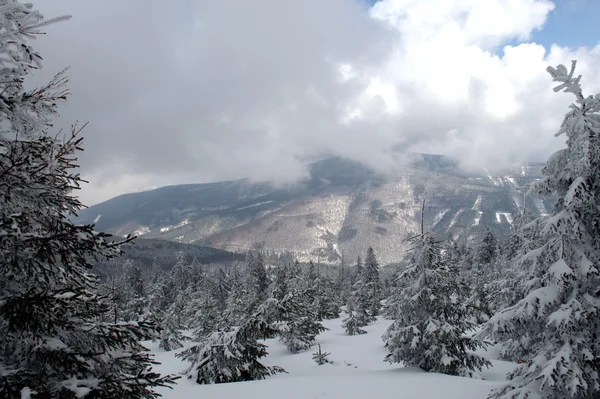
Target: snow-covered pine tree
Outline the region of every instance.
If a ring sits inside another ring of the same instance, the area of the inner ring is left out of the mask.
[[[339,306],[340,306],[335,297],[335,287],[332,281],[327,275],[321,274],[312,261],[310,260],[306,276],[306,281],[307,289],[313,292],[315,299],[313,306],[316,310],[317,320],[320,321],[327,319],[331,319],[339,317]]]
[[[170,284],[173,294],[173,298],[178,294],[176,293],[181,293],[186,290],[193,280],[192,277],[192,270],[191,265],[187,261],[187,256],[183,251],[179,251],[175,254],[176,258],[176,262],[171,270],[170,275]]]
[[[315,300],[314,291],[310,289],[300,290],[294,289],[278,302],[278,313],[273,316],[280,339],[292,353],[297,353],[308,349],[314,345],[317,335],[327,329],[322,324],[317,321],[317,311],[313,306]]]
[[[84,207],[71,191],[78,188],[82,180],[74,171],[82,142],[76,127],[65,137],[53,137],[46,133],[57,113],[57,104],[66,99],[68,92],[63,88],[67,81],[64,73],[59,74],[46,86],[25,92],[23,84],[31,68],[41,68],[41,56],[26,43],[28,39],[40,33],[41,28],[60,19],[44,21],[42,16],[30,3],[24,4],[16,0],[0,0],[0,122],[0,199],[0,311],[0,397],[11,399],[27,394],[39,398],[71,398],[84,396],[98,398],[154,398],[158,396],[151,388],[173,383],[173,376],[162,377],[152,370],[152,357],[139,341],[156,335],[155,325],[146,322],[114,323],[101,321],[111,308],[108,301],[98,295],[99,278],[89,272],[95,261],[106,261],[120,254],[119,243],[110,243],[106,234],[95,232],[92,225],[75,225],[68,218]]]
[[[287,283],[289,290],[302,290],[306,288],[307,284],[305,279],[299,262],[295,261],[287,267],[287,273],[288,283]]]
[[[185,338],[182,332],[184,325],[181,319],[185,309],[184,296],[178,295],[173,303],[172,303],[164,314],[160,325],[161,329],[160,334],[160,340],[159,347],[167,351],[175,350],[183,347],[183,342]]]
[[[169,298],[167,285],[164,283],[162,278],[157,278],[147,289],[148,294],[146,302],[147,306],[143,319],[147,320],[151,320],[159,324],[160,324],[169,306]]]
[[[205,276],[201,286],[198,291],[191,293],[193,299],[189,303],[191,309],[194,313],[190,321],[190,327],[194,328],[194,335],[196,340],[201,341],[209,334],[216,330],[221,321],[221,315],[219,311],[219,305],[215,290],[215,285],[210,277]]]
[[[471,294],[466,302],[472,309],[478,323],[484,323],[491,317],[494,312],[498,288],[496,282],[499,278],[499,244],[495,235],[488,228],[484,233],[474,244],[472,250],[465,254],[469,259],[464,259],[463,263],[466,262],[472,263],[468,269],[462,268],[462,277],[464,282],[470,287],[472,287]]]
[[[363,268],[362,258],[359,256],[357,258],[357,263],[356,263],[354,272],[352,275],[351,280],[352,284],[356,283],[361,277],[364,269]]]
[[[274,316],[279,313],[278,305],[279,301],[271,299],[259,307],[256,313],[246,318],[236,327],[230,327],[213,333],[202,342],[184,351],[176,356],[192,363],[185,374],[199,384],[208,384],[258,380],[265,378],[276,373],[285,372],[282,368],[275,366],[266,366],[258,360],[267,355],[267,346],[257,341],[267,336],[273,336],[277,331],[273,326]]]
[[[247,273],[245,281],[246,283],[248,296],[247,300],[248,308],[248,314],[255,312],[258,307],[268,298],[268,292],[269,282],[265,267],[264,260],[261,254],[259,252],[255,257],[250,251],[247,256]]]
[[[103,321],[111,321],[115,323],[123,320],[123,311],[125,307],[125,282],[122,269],[120,266],[121,262],[111,261],[106,280],[99,285],[98,292],[103,298],[107,298],[110,306],[110,311],[102,316]]]
[[[481,346],[480,342],[464,335],[475,326],[468,316],[468,308],[461,303],[468,293],[468,286],[458,281],[456,270],[443,262],[439,244],[431,235],[423,232],[411,238],[414,263],[407,268],[399,278],[402,282],[403,288],[395,292],[398,297],[393,299],[397,303],[395,320],[384,335],[385,347],[389,353],[385,360],[391,363],[402,362],[409,366],[419,367],[424,370],[454,375],[471,376],[474,370],[480,370],[490,362],[471,352]]]
[[[199,289],[203,286],[206,275],[204,267],[198,260],[194,255],[191,263],[189,267],[190,271],[190,282],[189,286],[193,292]]]
[[[318,348],[317,352],[313,353],[313,359],[317,364],[318,365],[323,365],[329,363],[334,363],[329,359],[328,358],[330,354],[331,356],[331,354],[327,352],[323,352],[320,344],[318,344]]]
[[[247,296],[248,298],[247,287],[240,272],[237,268],[234,268],[230,274],[231,291],[227,299],[225,312],[221,321],[221,327],[232,326],[238,325],[244,318],[248,316],[247,311],[248,309]]]
[[[475,257],[476,263],[483,267],[492,264],[494,260],[498,257],[500,251],[498,239],[496,237],[488,228],[483,235],[480,241],[475,249]]]
[[[342,261],[339,271],[338,276],[336,280],[336,290],[337,298],[340,304],[345,304],[348,302],[352,289],[352,283],[351,274],[349,269]]]
[[[281,301],[289,292],[288,280],[289,268],[287,265],[282,265],[276,269],[272,285],[271,292],[271,297]]]
[[[350,302],[346,308],[346,312],[347,316],[342,320],[342,326],[346,332],[350,335],[359,335],[366,334],[366,330],[361,328],[367,325],[369,321],[365,318],[365,313],[360,313],[355,311],[352,303]]]
[[[347,305],[352,307],[353,313],[349,313],[347,320],[342,321],[344,326],[357,323],[358,327],[364,327],[369,323],[376,320],[376,316],[379,315],[381,307],[381,290],[382,288],[379,273],[378,264],[373,249],[369,247],[364,267],[359,256],[356,265],[357,275],[352,288],[353,290]]]
[[[524,207],[514,218],[504,245],[503,255],[503,259],[510,262],[510,263],[521,255],[526,251],[535,248],[535,244],[533,242],[535,237],[529,237],[524,234],[524,227],[534,220],[529,211]]]
[[[369,315],[373,319],[380,314],[381,304],[382,283],[380,278],[379,267],[373,248],[369,246],[365,260],[363,274],[361,278],[362,283],[360,288],[365,291],[364,297],[368,299],[369,304],[368,309]]]
[[[147,299],[144,290],[144,283],[139,265],[132,260],[127,260],[123,266],[124,272],[124,301],[123,320],[128,321],[141,319],[139,318],[144,315],[144,311],[147,307]]]
[[[326,275],[321,275],[319,283],[319,290],[318,292],[319,296],[318,319],[323,320],[334,319],[339,317],[340,313],[340,301],[337,296],[337,292],[335,284],[330,277]]]
[[[220,313],[224,312],[227,306],[227,300],[232,288],[227,276],[223,269],[224,268],[219,268],[216,273],[215,280],[215,295],[217,302],[217,307]]]
[[[507,357],[519,357],[526,361],[509,375],[510,381],[507,386],[494,392],[491,398],[600,398],[600,188],[600,95],[584,97],[580,83],[581,76],[574,77],[575,64],[573,60],[570,71],[563,65],[547,68],[554,81],[560,84],[553,90],[574,93],[577,102],[571,105],[557,134],[567,136],[567,148],[558,151],[550,157],[543,171],[544,178],[531,186],[530,193],[537,195],[557,194],[558,200],[550,216],[539,217],[525,228],[539,233],[538,246],[517,259],[519,267],[529,271],[526,296],[514,305],[495,314],[481,333],[485,336],[490,336],[505,343]]]
[[[537,233],[525,227],[533,220],[530,214],[529,215],[524,208],[514,219],[504,244],[501,256],[496,260],[497,268],[497,276],[489,283],[490,291],[494,294],[490,310],[498,311],[514,305],[516,302],[524,297],[527,290],[522,283],[528,280],[528,272],[519,267],[518,258],[528,251],[535,248],[535,245]]]

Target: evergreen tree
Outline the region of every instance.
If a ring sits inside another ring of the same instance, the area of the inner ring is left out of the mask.
[[[125,277],[123,294],[124,296],[123,300],[124,304],[123,317],[125,321],[137,320],[144,314],[144,310],[147,306],[147,299],[144,290],[144,284],[140,267],[132,260],[127,260],[123,266]]]
[[[361,289],[365,291],[364,297],[367,298],[369,304],[368,308],[369,314],[373,319],[380,314],[381,304],[382,283],[381,283],[379,271],[379,267],[373,248],[369,246],[365,260],[364,269],[362,280]]]
[[[289,268],[286,264],[276,269],[272,287],[271,292],[271,297],[281,301],[289,293],[288,278],[289,272]]]
[[[575,60],[569,73],[563,64],[555,68],[549,67],[548,72],[559,85],[553,90],[573,93],[577,99],[567,114],[558,133],[567,135],[567,148],[560,150],[550,157],[543,170],[544,179],[532,185],[530,193],[536,195],[556,194],[558,200],[550,216],[541,217],[524,227],[525,234],[538,235],[535,247],[516,260],[517,267],[528,272],[527,282],[523,284],[526,295],[514,305],[495,314],[482,333],[504,343],[506,357],[524,359],[524,363],[509,375],[510,381],[507,386],[494,392],[492,398],[593,398],[600,397],[600,293],[600,192],[600,148],[598,140],[600,133],[600,95],[584,97],[579,83],[581,76],[574,78]]]
[[[64,139],[46,134],[58,105],[69,93],[63,89],[67,77],[60,73],[46,86],[26,92],[22,86],[31,68],[41,68],[41,57],[25,41],[40,33],[39,29],[57,20],[44,21],[40,13],[27,4],[14,0],[3,0],[0,16],[0,118],[3,124],[0,137],[0,276],[0,397],[9,399],[27,396],[42,398],[70,398],[86,396],[96,398],[154,398],[158,396],[151,388],[174,383],[172,376],[163,377],[152,371],[152,357],[139,341],[154,337],[157,332],[154,325],[146,322],[128,323],[102,322],[111,309],[108,299],[98,296],[99,278],[89,272],[94,262],[105,261],[120,255],[119,243],[110,243],[106,234],[95,232],[92,225],[75,225],[68,218],[84,207],[72,193],[83,180],[73,171],[82,142],[76,127]]]
[[[204,279],[207,277],[203,266],[197,259],[198,258],[194,257],[189,267],[190,271],[190,277],[189,288],[191,288],[191,292],[197,291],[199,289],[204,286]]]
[[[315,308],[310,305],[314,303],[314,291],[310,290],[295,291],[287,294],[282,300],[278,302],[278,313],[274,317],[277,322],[277,328],[281,341],[285,343],[288,349],[293,353],[297,353],[309,349],[314,343],[318,334],[326,330],[317,320],[317,313]]]
[[[355,266],[355,270],[353,275],[352,278],[352,284],[355,284],[361,277],[363,273],[363,265],[362,260],[360,256],[357,257],[357,262]]]
[[[347,304],[352,291],[352,284],[351,279],[350,272],[344,263],[342,263],[339,270],[338,276],[336,282],[336,293],[340,304]]]
[[[482,366],[489,365],[488,361],[471,352],[482,345],[464,334],[475,326],[468,317],[467,308],[462,305],[462,300],[468,293],[468,288],[458,281],[456,270],[443,263],[438,243],[426,232],[412,238],[414,263],[405,270],[401,276],[403,289],[395,291],[398,297],[393,300],[398,303],[395,320],[384,335],[385,347],[389,352],[386,358],[387,362],[404,362],[405,365],[418,367],[426,371],[439,372],[454,375],[472,375],[473,370],[480,370]]]
[[[124,276],[118,262],[111,261],[110,274],[109,272],[108,279],[104,284],[100,284],[98,291],[103,297],[107,299],[107,303],[111,310],[102,316],[103,321],[116,323],[124,319],[123,314],[126,303],[126,297],[125,292],[126,290]]]
[[[306,288],[307,284],[305,279],[302,273],[302,270],[299,262],[296,261],[290,265],[287,269],[288,286],[290,290],[302,290]]]
[[[495,293],[493,308],[496,311],[512,306],[521,299],[528,293],[527,281],[529,280],[528,271],[524,268],[519,267],[518,259],[529,251],[536,248],[538,238],[539,234],[534,230],[527,228],[527,225],[532,222],[532,216],[523,210],[520,214],[515,217],[504,246],[502,255],[498,262],[499,273],[497,278],[490,283],[491,287],[491,291]]]
[[[476,250],[476,261],[479,265],[483,266],[492,264],[494,260],[498,257],[499,253],[499,244],[497,239],[495,235],[488,229],[487,229],[482,238]]]
[[[230,326],[237,326],[247,315],[248,306],[247,299],[248,295],[246,286],[238,270],[234,269],[231,273],[231,292],[227,300],[227,306],[221,322],[221,327]]]
[[[220,321],[219,304],[217,296],[215,294],[215,286],[209,277],[205,277],[199,291],[196,292],[193,300],[189,302],[194,312],[191,322],[191,327],[195,329],[194,334],[197,340],[201,340],[209,334],[216,330]]]
[[[187,262],[186,255],[183,251],[178,251],[176,254],[176,262],[171,270],[170,275],[170,287],[174,296],[186,290],[193,280],[192,277],[192,270],[191,265]]]
[[[328,359],[328,356],[332,354],[327,352],[323,352],[319,343],[318,345],[318,351],[314,353],[313,354],[313,360],[319,365],[323,365],[327,363],[333,363],[332,361]]]
[[[227,276],[222,268],[219,268],[216,274],[215,281],[215,295],[217,303],[217,309],[222,313],[224,312],[227,306],[227,300],[232,288]]]
[[[286,372],[282,368],[265,366],[259,360],[267,355],[267,346],[257,341],[267,336],[273,336],[277,331],[273,325],[274,318],[279,312],[279,301],[272,299],[260,306],[256,313],[246,318],[236,327],[230,327],[213,333],[204,341],[175,356],[192,363],[186,373],[190,379],[194,379],[198,384],[207,384],[257,380],[263,379],[270,375],[281,372]]]
[[[147,290],[148,294],[146,302],[147,307],[143,318],[146,320],[151,320],[160,324],[163,318],[164,314],[167,310],[169,306],[169,298],[167,285],[159,278],[155,279],[153,278],[154,281]]]
[[[366,326],[369,321],[365,318],[365,314],[354,311],[352,303],[348,303],[346,312],[348,316],[342,320],[342,326],[349,335],[359,335],[366,334],[366,331],[362,327]]]
[[[180,316],[184,313],[184,307],[183,296],[177,296],[176,300],[171,305],[164,314],[161,324],[160,340],[159,347],[167,351],[178,349],[183,347],[183,342],[185,339],[182,332],[183,324]]]
[[[488,229],[476,243],[472,251],[466,254],[470,259],[464,261],[472,264],[463,275],[463,281],[468,285],[473,288],[470,296],[466,302],[469,307],[473,310],[477,323],[484,323],[491,317],[494,312],[498,294],[498,288],[495,282],[500,278],[499,269],[499,246],[498,241],[494,234]]]
[[[353,290],[348,305],[352,307],[353,313],[349,314],[348,321],[343,321],[344,327],[349,323],[358,323],[358,327],[364,327],[369,323],[376,320],[376,316],[379,315],[381,307],[381,290],[382,288],[379,273],[378,264],[373,249],[369,248],[364,267],[359,256],[357,262],[357,277],[353,286]]]
[[[504,259],[511,262],[523,254],[523,251],[529,250],[535,248],[535,244],[530,244],[533,237],[527,237],[523,232],[526,225],[533,221],[532,215],[524,208],[514,219],[508,234],[504,247]]]
[[[337,296],[336,288],[334,282],[326,275],[324,275],[319,278],[317,289],[319,300],[317,304],[317,320],[325,320],[338,318],[340,314],[340,309],[341,305]]]
[[[335,286],[329,277],[325,275],[322,275],[311,261],[308,268],[306,279],[307,288],[315,298],[315,302],[312,306],[316,309],[317,320],[320,321],[327,319],[331,319],[339,317],[339,306],[340,306],[335,297]]]
[[[255,257],[249,252],[247,260],[247,276],[246,278],[247,290],[249,297],[247,298],[249,306],[248,313],[252,313],[267,299],[269,282],[265,267],[263,258],[260,253]]]

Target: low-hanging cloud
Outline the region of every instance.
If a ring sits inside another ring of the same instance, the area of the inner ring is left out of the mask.
[[[540,0],[381,0],[370,10],[359,0],[313,0],[207,1],[175,0],[167,2],[137,0],[90,2],[71,0],[47,0],[35,5],[48,17],[72,13],[72,20],[46,28],[48,34],[34,43],[45,59],[44,69],[32,79],[39,83],[66,65],[70,65],[72,98],[62,109],[59,125],[88,120],[81,174],[92,182],[81,192],[85,202],[94,203],[119,193],[168,184],[200,182],[247,177],[288,183],[305,175],[304,163],[319,156],[340,155],[365,162],[383,171],[396,169],[399,162],[394,150],[434,152],[456,156],[469,168],[504,166],[519,160],[542,160],[562,143],[553,136],[571,98],[553,93],[544,67],[577,59],[587,88],[599,88],[600,74],[593,66],[600,58],[600,48],[571,50],[553,46],[547,53],[542,46],[527,42],[532,31],[542,27],[553,3]],[[516,39],[523,43],[506,47],[502,46]]]

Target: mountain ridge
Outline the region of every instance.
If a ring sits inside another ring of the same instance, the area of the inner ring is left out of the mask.
[[[96,229],[122,235],[133,232],[147,238],[156,238],[208,246],[228,251],[267,250],[274,253],[291,252],[297,259],[336,263],[359,255],[369,246],[374,246],[383,262],[391,262],[400,258],[405,249],[404,238],[419,227],[421,201],[426,200],[425,225],[439,236],[467,239],[489,229],[501,236],[506,234],[514,217],[526,201],[526,208],[535,216],[551,209],[552,201],[548,199],[524,198],[521,187],[540,178],[541,163],[529,163],[513,173],[493,176],[484,171],[477,173],[461,171],[456,160],[442,156],[422,154],[409,165],[394,175],[385,175],[357,162],[341,158],[329,158],[309,165],[309,178],[296,184],[281,186],[244,179],[222,182],[168,186],[146,192],[125,194],[83,210],[75,221],[82,223],[96,223]]]

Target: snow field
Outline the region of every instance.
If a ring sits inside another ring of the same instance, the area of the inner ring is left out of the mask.
[[[217,399],[259,398],[264,399],[368,399],[372,397],[379,399],[486,399],[491,389],[504,385],[506,373],[515,366],[511,363],[494,360],[497,352],[492,348],[479,353],[492,359],[493,367],[482,372],[483,380],[472,379],[425,372],[414,368],[406,368],[399,364],[389,364],[383,360],[386,354],[381,337],[392,322],[381,318],[364,329],[369,333],[363,335],[349,336],[342,330],[340,318],[322,322],[329,330],[319,335],[318,340],[324,352],[331,352],[329,358],[334,363],[318,366],[312,359],[312,353],[318,348],[294,355],[277,339],[266,340],[270,355],[263,359],[263,364],[283,367],[290,374],[278,374],[265,380],[246,382],[210,385],[200,385],[184,376],[173,389],[163,388],[158,389],[165,399],[190,399],[194,398]],[[158,348],[158,343],[145,342],[161,364],[154,367],[159,373],[182,373],[189,365],[174,356],[182,350],[167,352]]]

